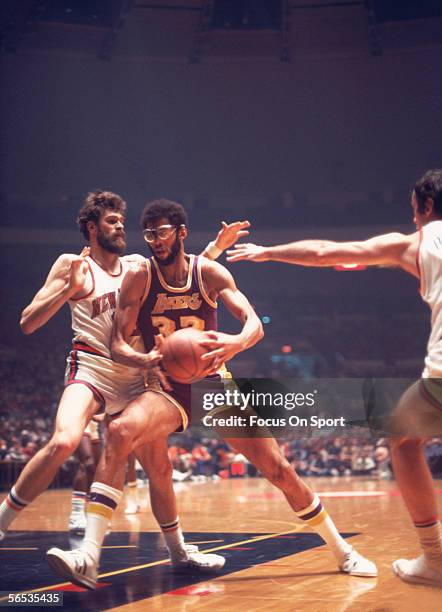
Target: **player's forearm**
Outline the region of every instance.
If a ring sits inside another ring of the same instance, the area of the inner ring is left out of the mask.
[[[338,244],[332,241],[318,240],[304,240],[283,245],[279,245],[271,247],[264,247],[264,260],[269,261],[273,261],[299,265],[323,267],[335,265],[339,263],[347,263],[342,259],[347,256],[339,251]]]
[[[261,321],[252,309],[245,317],[243,328],[237,338],[241,347],[241,351],[246,350],[254,345],[264,337],[264,333]]]
[[[58,290],[43,298],[39,298],[35,300],[23,310],[20,320],[20,326],[23,333],[27,335],[32,333],[49,321],[74,294],[73,291],[67,284]]]
[[[114,361],[123,365],[136,368],[144,368],[149,367],[149,358],[147,354],[141,353],[132,348],[123,338],[114,338],[111,343],[111,354]]]

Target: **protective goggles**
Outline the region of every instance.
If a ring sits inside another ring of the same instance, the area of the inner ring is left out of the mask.
[[[146,242],[150,243],[154,242],[157,237],[160,240],[167,240],[178,228],[185,227],[182,223],[180,226],[175,226],[168,224],[167,225],[163,225],[156,228],[146,228],[143,232],[143,236]]]

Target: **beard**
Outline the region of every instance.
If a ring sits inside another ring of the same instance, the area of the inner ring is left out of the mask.
[[[156,256],[154,251],[150,245],[148,245],[151,252],[153,256],[157,263],[163,266],[167,266],[173,263],[177,257],[180,251],[180,247],[181,243],[179,238],[177,235],[171,249],[169,254],[164,260]]]
[[[105,250],[109,252],[114,254],[121,255],[124,253],[126,246],[125,240],[123,236],[117,236],[111,237],[106,235],[98,228],[97,237],[97,241],[100,246]]]

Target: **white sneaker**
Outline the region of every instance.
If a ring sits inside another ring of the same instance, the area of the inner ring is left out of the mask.
[[[212,573],[222,569],[225,563],[225,558],[220,555],[209,553],[203,553],[198,551],[198,547],[194,545],[185,545],[187,556],[188,557],[171,559],[172,568],[176,571],[198,571],[202,573]]]
[[[83,513],[75,513],[70,515],[69,522],[69,531],[77,535],[84,535],[86,527],[87,521],[86,515]]]
[[[403,559],[399,559],[393,562],[392,567],[394,574],[406,582],[438,587],[442,587],[442,572],[430,566],[428,562],[423,555],[418,558],[410,560]]]
[[[378,574],[377,568],[375,564],[362,556],[352,547],[350,551],[345,555],[344,560],[339,564],[339,569],[343,572],[353,576],[368,577],[376,577]]]
[[[133,500],[129,500],[124,511],[125,515],[137,514],[140,510],[140,506],[137,502]]]
[[[90,555],[81,549],[69,551],[64,551],[58,548],[52,548],[46,552],[47,561],[53,571],[63,578],[78,586],[90,589],[95,589],[97,578],[97,565],[93,560]]]

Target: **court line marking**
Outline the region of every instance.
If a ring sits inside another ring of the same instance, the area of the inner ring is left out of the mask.
[[[139,546],[137,545],[118,545],[120,546],[114,545],[116,546],[102,546],[103,550],[106,549],[118,549],[135,548],[139,548]]]
[[[238,542],[233,542],[229,544],[216,547],[202,551],[204,553],[212,552],[227,549],[245,544],[273,538],[279,536],[294,533],[298,533],[302,530],[298,526],[295,528],[287,531],[259,536]],[[151,567],[167,564],[171,560],[167,559],[155,561],[145,564],[122,569],[102,574],[97,577],[101,579],[113,576],[137,571]],[[19,591],[19,593],[32,593],[50,591],[72,584],[69,580],[68,582],[59,583],[42,587],[36,589]],[[2,597],[0,601],[4,601],[8,597]]]
[[[226,540],[224,539],[218,539],[214,540],[198,541],[185,542],[187,543],[185,544],[194,544],[192,545],[199,544],[207,544],[212,543],[223,542]]]
[[[10,547],[2,547],[1,546],[0,551],[4,550],[11,551],[17,551],[21,550],[25,551],[38,550],[40,549],[37,547],[25,547],[21,548],[17,547],[16,548]]]

